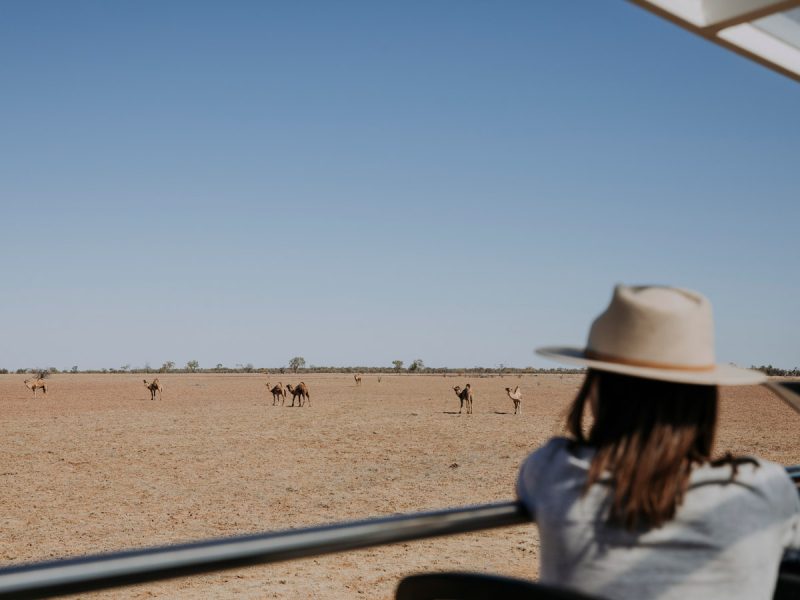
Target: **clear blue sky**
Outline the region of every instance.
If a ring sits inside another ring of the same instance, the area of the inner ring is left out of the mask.
[[[707,42],[622,1],[528,2],[524,1],[307,2],[7,1],[0,4],[0,279],[0,367],[113,368],[196,359],[202,364],[281,366],[297,354],[313,365],[382,365],[421,358],[429,366],[555,366],[531,353],[539,344],[583,344],[591,320],[605,307],[615,283],[665,283],[702,290],[715,304],[718,360],[792,367],[800,364],[798,233],[800,222],[800,85]]]

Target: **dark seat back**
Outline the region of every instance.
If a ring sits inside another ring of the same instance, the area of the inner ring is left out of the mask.
[[[791,551],[786,553],[780,568],[776,589],[772,600],[797,600],[800,596],[800,551]]]
[[[551,587],[525,580],[484,574],[451,572],[444,573],[419,574],[406,577],[399,584],[396,594],[396,600],[493,600],[502,598],[504,600],[600,600],[600,599],[575,592]]]

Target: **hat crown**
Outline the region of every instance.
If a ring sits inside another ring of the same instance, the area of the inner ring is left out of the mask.
[[[713,320],[711,304],[702,294],[689,290],[663,286],[631,286],[617,285],[607,310],[592,323],[587,345],[587,352],[606,359],[635,364],[666,368],[684,368],[697,369],[712,368],[715,362]]]

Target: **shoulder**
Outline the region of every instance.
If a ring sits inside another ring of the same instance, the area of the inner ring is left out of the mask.
[[[727,464],[718,466],[706,465],[697,468],[692,477],[692,486],[702,486],[709,483],[734,484],[736,489],[749,492],[748,496],[757,497],[779,515],[790,516],[800,511],[800,499],[798,495],[797,488],[782,465],[756,457],[752,457],[747,462],[743,462],[737,465],[734,473],[734,466]]]
[[[541,486],[544,480],[549,478],[551,473],[559,470],[557,465],[563,462],[563,457],[569,456],[569,449],[572,442],[566,437],[554,437],[530,454],[522,464],[520,470],[517,482],[517,496],[531,509],[533,502],[533,492],[537,486]]]
[[[741,472],[741,477],[751,477],[756,485],[763,491],[769,503],[783,515],[789,516],[800,512],[800,500],[796,486],[787,472],[784,466],[773,462],[761,459],[756,459],[757,465],[748,465],[749,469]]]
[[[563,453],[567,453],[571,444],[571,440],[565,437],[555,437],[550,439],[543,445],[530,454],[523,463],[521,468],[521,472],[537,472],[543,465],[551,463],[554,457]]]

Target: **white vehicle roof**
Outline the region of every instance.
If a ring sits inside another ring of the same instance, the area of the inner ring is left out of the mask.
[[[665,18],[715,43],[772,69],[795,80],[800,82],[800,0],[630,0],[631,2]]]

